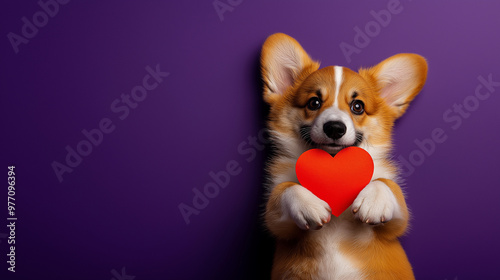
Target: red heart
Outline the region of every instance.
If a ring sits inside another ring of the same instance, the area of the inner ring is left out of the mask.
[[[301,185],[309,190],[319,198],[327,202],[332,210],[332,214],[338,217],[342,213],[352,204],[359,193],[370,181],[372,177],[374,169],[374,164],[370,154],[363,149],[358,147],[348,147],[340,151],[333,157],[325,151],[320,149],[312,149],[305,152],[298,158],[295,169],[297,177]]]

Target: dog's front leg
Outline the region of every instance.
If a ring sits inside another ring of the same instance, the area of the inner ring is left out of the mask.
[[[331,218],[331,210],[327,203],[319,198],[308,190],[295,182],[285,182],[277,185],[271,192],[267,203],[265,217],[267,226],[273,234],[282,239],[291,239],[297,236],[302,231],[312,229],[319,229],[325,224],[329,222]]]
[[[388,223],[379,231],[385,231],[391,235],[387,238],[393,238],[401,236],[405,232],[408,222],[409,214],[403,194],[400,187],[394,181],[387,179],[379,178],[369,183],[359,194],[353,203],[351,209],[357,219],[364,223],[375,225]]]

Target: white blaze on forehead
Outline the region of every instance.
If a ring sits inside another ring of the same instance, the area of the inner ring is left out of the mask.
[[[335,85],[335,95],[334,106],[338,108],[338,100],[339,92],[341,84],[343,81],[343,67],[339,66],[334,66]]]

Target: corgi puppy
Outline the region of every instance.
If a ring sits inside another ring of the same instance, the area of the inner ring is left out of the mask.
[[[271,279],[399,279],[414,279],[412,268],[398,239],[406,231],[409,215],[403,193],[397,182],[398,176],[397,168],[391,160],[391,136],[394,122],[405,112],[411,102],[423,87],[427,74],[427,64],[424,58],[415,54],[398,54],[386,59],[373,67],[356,72],[341,66],[328,66],[320,69],[318,62],[312,60],[296,40],[284,34],[274,34],[267,39],[262,47],[261,60],[262,77],[264,85],[263,98],[270,106],[268,125],[269,133],[276,149],[275,154],[268,166],[269,180],[267,203],[264,216],[267,227],[277,240]],[[351,206],[338,217],[332,216],[329,205],[299,184],[295,172],[295,164],[299,156],[308,149],[319,148],[333,155],[348,146],[357,146],[366,150],[374,160],[374,173],[370,183],[361,191]]]

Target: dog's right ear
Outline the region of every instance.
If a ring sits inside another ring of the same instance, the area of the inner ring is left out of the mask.
[[[262,48],[261,57],[261,65],[262,77],[264,84],[263,96],[265,101],[269,104],[273,104],[278,99],[298,80],[308,75],[319,68],[319,63],[313,61],[296,40],[286,34],[280,33],[276,33],[267,38]]]

